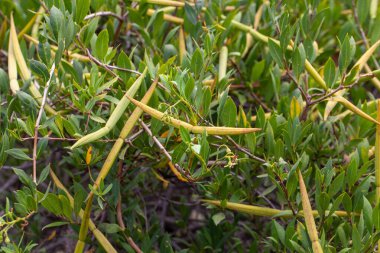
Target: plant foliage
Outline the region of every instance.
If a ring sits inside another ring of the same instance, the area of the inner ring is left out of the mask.
[[[380,247],[380,103],[380,72],[378,48],[380,44],[380,19],[377,0],[339,1],[266,1],[92,0],[65,0],[15,1],[5,0],[0,3],[0,252],[7,252],[348,252],[378,252]]]

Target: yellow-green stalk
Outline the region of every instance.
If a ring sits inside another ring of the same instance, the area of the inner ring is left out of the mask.
[[[232,135],[245,134],[260,131],[260,128],[244,128],[222,127],[214,127],[194,126],[188,123],[174,118],[168,115],[146,105],[130,97],[129,98],[133,103],[151,116],[169,125],[179,128],[181,126],[193,133],[201,134],[205,131],[211,135]]]
[[[128,106],[130,102],[129,97],[133,97],[136,93],[145,77],[147,71],[147,67],[143,73],[139,76],[133,84],[128,90],[119,102],[106,123],[106,125],[102,128],[79,139],[71,148],[72,149],[77,147],[94,141],[102,137],[110,132],[124,113],[125,110]]]
[[[184,2],[169,0],[144,0],[144,2],[152,4],[162,5],[166,6],[183,7],[185,6],[185,4]],[[193,5],[193,4],[188,2],[189,5]],[[135,2],[139,2],[142,0],[138,0]]]
[[[323,252],[318,236],[318,232],[316,228],[314,217],[313,215],[311,206],[306,188],[302,175],[301,171],[298,168],[299,185],[301,197],[302,206],[303,208],[305,221],[308,234],[312,244],[313,252],[316,253],[323,253]]]
[[[377,125],[376,127],[376,131],[375,150],[375,174],[376,192],[376,205],[379,205],[380,203],[380,125]],[[377,121],[380,121],[380,100],[378,100],[377,103]],[[378,242],[378,252],[380,252],[380,239]]]
[[[228,202],[222,204],[222,202],[218,200],[210,200],[204,199],[203,202],[217,206],[222,206],[230,210],[257,216],[270,217],[275,216],[281,218],[290,218],[294,217],[294,216],[291,210],[283,210],[271,208],[257,206],[242,204],[238,203]],[[340,217],[347,217],[348,213],[344,211],[335,211],[333,215]],[[311,210],[314,217],[320,216],[317,210]],[[296,214],[304,217],[304,211],[301,211]],[[328,215],[330,211],[326,211],[326,215]]]
[[[11,15],[10,28],[10,36],[12,37],[12,41],[13,45],[12,45],[15,58],[20,70],[20,74],[23,80],[26,81],[30,81],[31,79],[31,73],[27,66],[27,65],[23,56],[22,53],[18,40],[16,31],[13,18],[13,15]],[[42,102],[42,96],[38,89],[37,89],[33,83],[29,85],[29,89],[32,95],[37,101],[40,105]],[[56,115],[57,113],[53,108],[46,104],[45,104],[44,108],[49,114]]]
[[[184,19],[168,14],[165,13],[163,16],[163,18],[166,22],[167,21],[177,24],[182,25],[184,23]],[[152,16],[156,11],[153,9],[149,9],[148,8],[147,13],[148,16]]]
[[[93,186],[93,189],[97,189],[101,181],[105,179],[111,168],[124,143],[125,139],[131,131],[143,112],[139,107],[136,107],[122,129],[118,138],[114,144],[105,161]],[[142,103],[147,104],[153,94],[157,84],[157,80],[153,82],[153,83],[146,93],[142,99]]]
[[[183,59],[186,55],[186,51],[185,36],[184,31],[182,25],[179,30],[179,60],[181,65],[183,60]]]
[[[343,119],[347,116],[352,114],[354,113],[350,110],[345,110],[345,111],[341,113],[334,116],[334,121],[339,121]],[[374,100],[372,100],[366,103],[366,105],[367,107],[377,103],[380,100],[378,99]]]
[[[257,10],[257,11],[254,18],[254,23],[253,28],[256,30],[258,28],[262,15],[264,6],[268,5],[269,3],[269,1],[264,1]],[[252,47],[253,43],[253,37],[250,33],[246,33],[246,45],[244,50],[242,54],[242,57],[245,57],[251,47]]]
[[[42,14],[40,15],[38,15],[32,28],[31,32],[31,36],[34,38],[38,38],[39,30],[40,23],[43,17],[43,15],[45,12],[44,6],[41,6],[39,10],[37,11]]]
[[[92,232],[99,243],[107,253],[117,253],[116,249],[115,249],[102,232],[97,229],[97,228],[91,219],[90,219],[88,223],[89,230]],[[65,192],[68,199],[69,199],[70,205],[73,209],[74,207],[74,199],[66,188],[52,170],[50,170],[50,174],[55,185],[60,189]],[[79,217],[82,219],[84,215],[84,211],[81,209],[79,212]]]
[[[349,101],[343,97],[339,96],[334,96],[330,98],[331,101],[338,102],[340,103],[348,109],[359,116],[364,118],[376,124],[380,124],[380,122],[379,122],[374,119],[369,115],[364,112],[358,108],[353,104]]]
[[[9,36],[8,55],[8,72],[10,83],[10,88],[13,94],[17,94],[16,93],[20,88],[17,79],[17,68],[16,61],[14,53],[12,40],[12,36]]]
[[[85,240],[87,236],[91,211],[93,196],[95,195],[91,194],[90,195],[87,201],[85,210],[84,211],[83,215],[80,229],[79,234],[78,240],[75,249],[74,253],[82,253],[84,249],[85,245]]]
[[[228,54],[228,50],[227,46],[223,46],[221,49],[219,59],[219,69],[218,76],[219,74],[218,80],[220,81],[226,76],[227,68]]]

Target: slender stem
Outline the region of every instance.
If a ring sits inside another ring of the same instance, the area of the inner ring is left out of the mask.
[[[148,126],[140,119],[139,118],[139,122],[140,124],[148,135],[152,138],[155,143],[163,153],[169,160],[171,162],[172,162],[172,158],[171,156],[165,148],[160,142],[152,133]],[[189,183],[189,181],[191,182],[195,180],[189,176],[187,172],[183,171],[185,170],[177,164],[175,164],[177,163],[173,164],[176,169],[182,173],[186,178]],[[181,181],[183,181],[182,179]]]
[[[34,131],[34,137],[33,156],[33,179],[34,183],[37,183],[37,152],[38,136],[38,132],[39,126],[46,101],[49,88],[54,72],[55,68],[55,63],[53,63],[50,72],[49,78],[45,86],[43,95],[40,108],[37,119],[36,120]]]

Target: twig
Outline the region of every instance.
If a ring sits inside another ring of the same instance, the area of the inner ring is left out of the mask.
[[[33,179],[34,183],[37,183],[37,150],[38,136],[38,132],[39,126],[46,101],[49,87],[54,73],[55,67],[55,63],[53,62],[50,72],[49,78],[45,86],[42,100],[40,108],[36,122],[34,132],[34,137],[33,156]]]
[[[370,48],[370,45],[367,39],[366,35],[362,26],[359,19],[357,10],[355,0],[352,0],[352,4],[353,12],[354,19],[357,26],[362,39],[367,50],[368,49]],[[380,68],[380,66],[375,59],[374,61],[373,59],[374,64],[375,64],[377,69]]]
[[[251,158],[257,161],[263,163],[267,163],[265,162],[267,161],[262,158],[258,157],[254,155],[250,152],[244,148],[242,147],[237,143],[229,136],[226,136],[227,140],[231,142],[235,147],[235,148],[249,156]]]
[[[45,139],[49,140],[47,141],[60,141],[75,142],[79,140],[75,138],[69,138],[51,137],[37,137],[38,140],[46,138]],[[93,141],[96,142],[100,142],[105,143],[114,142],[118,139],[106,139],[102,140],[100,139],[98,140]],[[33,140],[36,138],[34,137],[24,137],[26,138],[22,138],[21,141]],[[125,139],[125,142],[128,143],[130,142],[130,138]]]
[[[90,59],[92,61],[99,66],[103,68],[109,73],[115,77],[117,77],[119,82],[123,83],[123,80],[115,73],[111,70],[116,70],[128,72],[138,75],[142,75],[142,73],[138,71],[130,69],[123,68],[116,66],[105,64],[100,61],[92,55],[88,48],[85,49],[87,55]],[[157,81],[158,86],[167,91],[169,91],[162,83],[158,82]],[[154,81],[154,79],[150,79],[153,81]]]
[[[155,143],[167,158],[172,162],[172,158],[171,156],[165,148],[160,142],[152,133],[148,126],[140,119],[139,118],[139,122],[147,134],[152,138]],[[173,162],[174,167],[184,175],[189,181],[189,182],[193,182],[195,180],[189,176],[188,173],[185,172],[183,168],[181,168],[178,164],[174,163]]]

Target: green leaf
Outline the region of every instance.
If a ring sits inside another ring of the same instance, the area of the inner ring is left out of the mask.
[[[293,54],[292,63],[294,74],[295,74],[298,79],[300,75],[304,70],[305,66],[305,64],[306,54],[302,43],[297,48]]]
[[[373,219],[372,221],[373,214],[373,210],[371,205],[367,198],[364,195],[363,197],[363,211],[364,221],[366,226],[369,231],[372,231],[373,225]]]
[[[345,73],[345,72],[351,61],[354,53],[355,53],[355,49],[353,45],[352,44],[352,37],[351,39],[347,36],[346,36],[341,46],[341,50],[339,56],[338,63],[339,61],[339,67],[340,73]]]
[[[76,183],[74,185],[74,192],[75,190],[74,199],[74,213],[77,214],[78,214],[86,197],[87,194],[84,189],[80,184]]]
[[[336,176],[335,178],[332,182],[329,187],[329,189],[328,193],[330,197],[332,197],[344,188],[342,188],[345,178],[345,173],[343,172]]]
[[[370,5],[371,0],[358,0],[357,3],[357,9],[359,21],[361,25],[363,25],[367,19],[369,13],[370,7],[371,3]]]
[[[256,81],[260,78],[264,71],[266,63],[265,60],[262,60],[254,64],[253,68],[251,72],[251,79],[252,81]]]
[[[117,232],[123,231],[121,227],[119,225],[111,223],[101,223],[99,226],[100,229],[105,231],[108,234],[119,233]]]
[[[19,160],[31,160],[29,161],[34,160],[28,156],[25,152],[20,149],[16,148],[12,148],[14,149],[9,149],[5,151],[7,154]]]
[[[71,220],[73,208],[71,207],[69,199],[64,195],[59,195],[58,197],[60,201],[60,204],[62,208],[62,213],[67,219]]]
[[[207,135],[205,131],[202,135],[201,140],[201,145],[200,154],[203,159],[205,161],[206,165],[209,157],[210,148],[209,144],[207,140]]]
[[[185,12],[185,19],[188,23],[189,22],[194,25],[197,23],[197,14],[194,8],[193,7],[186,3],[184,8]]]
[[[42,228],[42,230],[44,230],[48,228],[51,228],[58,227],[70,224],[69,222],[57,221],[59,222],[54,222],[47,225]]]
[[[117,66],[121,67],[122,68],[128,69],[132,69],[132,63],[128,56],[123,52],[125,51],[121,51],[118,57],[117,62]],[[131,75],[131,73],[126,71],[118,71],[119,76],[122,78],[126,84]]]
[[[18,176],[19,180],[25,185],[32,186],[33,184],[31,177],[26,174],[25,171],[21,170],[22,169],[13,168],[14,173]]]
[[[42,183],[47,177],[49,175],[50,169],[51,168],[50,165],[50,164],[46,166],[42,171],[38,180],[38,184]]]
[[[60,40],[58,43],[58,50],[56,52],[54,60],[56,66],[59,66],[60,61],[61,61],[64,49],[65,49],[63,40]]]
[[[48,144],[48,138],[46,137],[41,138],[38,142],[37,147],[37,159],[40,155],[42,151],[43,153],[43,151],[47,149],[46,148]]]
[[[204,116],[208,115],[210,108],[210,106],[212,99],[211,89],[208,87],[207,87],[203,89],[203,104],[202,106],[203,110],[202,115]]]
[[[191,69],[197,77],[199,75],[203,67],[203,57],[201,52],[199,48],[197,48],[193,54],[192,58],[191,59]]]
[[[61,34],[62,28],[64,21],[64,16],[62,12],[57,8],[54,5],[50,11],[50,25],[54,36],[56,40],[58,40]]]
[[[38,45],[38,54],[41,59],[44,63],[45,65],[49,65],[51,61],[51,48],[49,43],[48,42],[42,43],[40,42]]]
[[[55,215],[59,215],[62,214],[62,208],[61,203],[59,199],[56,195],[52,193],[48,193],[45,199],[41,202],[42,206]]]
[[[330,57],[324,67],[324,79],[326,83],[329,88],[333,87],[334,84],[336,79],[336,67],[334,62]]]
[[[265,140],[266,148],[269,155],[272,155],[274,152],[275,141],[274,140],[274,134],[273,129],[270,123],[269,122],[266,129]]]
[[[29,61],[32,72],[43,78],[45,82],[49,79],[49,72],[45,64],[42,63],[33,59]]]
[[[271,39],[269,39],[268,44],[270,54],[275,62],[279,65],[280,68],[284,68],[283,59],[283,54],[280,46],[275,42]]]
[[[188,130],[181,126],[180,127],[180,134],[183,141],[184,142],[188,144],[191,143],[191,138]]]
[[[174,150],[173,155],[172,153],[172,157],[173,163],[178,163],[181,159],[185,153],[188,147],[184,142],[181,142]]]
[[[216,226],[222,221],[226,218],[224,213],[220,212],[212,216],[212,221],[213,219],[214,223]]]
[[[236,126],[237,118],[237,109],[235,104],[231,97],[228,97],[225,103],[220,116],[221,117],[221,121],[224,126],[230,127],[234,127]]]
[[[76,0],[76,1],[75,20],[78,24],[83,21],[83,20],[89,11],[91,2],[91,0]]]
[[[103,61],[106,55],[108,50],[109,38],[108,32],[106,28],[105,30],[104,30],[100,32],[96,41],[96,54],[99,59]]]

